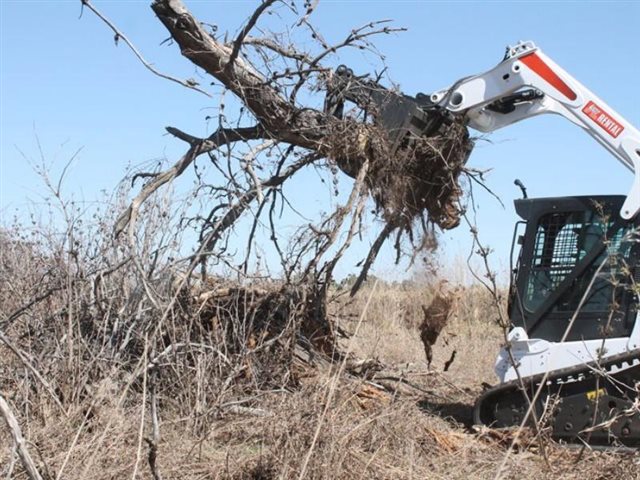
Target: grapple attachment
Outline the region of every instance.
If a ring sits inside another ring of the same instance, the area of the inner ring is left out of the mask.
[[[328,82],[324,108],[325,112],[333,115],[339,118],[343,118],[345,101],[350,101],[362,109],[365,113],[373,118],[375,123],[388,133],[392,153],[410,144],[413,138],[428,137],[436,135],[442,126],[451,122],[452,118],[450,113],[431,102],[428,96],[420,93],[415,98],[389,89],[370,79],[366,76],[355,76],[352,70],[341,64],[336,70]]]

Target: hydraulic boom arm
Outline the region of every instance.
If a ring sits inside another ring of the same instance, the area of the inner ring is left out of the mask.
[[[429,98],[434,105],[455,114],[464,114],[470,127],[483,132],[493,131],[526,118],[546,113],[559,114],[579,126],[613,154],[618,160],[635,173],[633,184],[621,211],[622,218],[631,219],[640,213],[640,132],[604,102],[555,63],[531,42],[522,42],[507,50],[504,60],[492,69],[482,74],[461,79],[449,88],[433,93]]]

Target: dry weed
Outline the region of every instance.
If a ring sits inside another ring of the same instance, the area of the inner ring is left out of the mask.
[[[153,443],[154,464],[164,479],[258,479],[297,478],[308,454],[304,478],[325,479],[493,478],[507,448],[499,435],[474,432],[470,424],[473,404],[483,381],[493,382],[492,362],[500,340],[489,296],[476,286],[459,289],[453,313],[433,345],[433,368],[429,371],[420,337],[423,306],[438,301],[438,288],[421,284],[385,285],[374,292],[342,372],[325,354],[298,340],[307,333],[300,327],[299,308],[304,292],[284,292],[276,282],[249,285],[209,280],[176,290],[179,271],[167,270],[146,281],[157,297],[178,293],[177,301],[162,324],[160,315],[143,291],[139,273],[119,245],[92,243],[93,257],[70,257],[51,235],[18,235],[19,229],[5,229],[2,234],[0,303],[2,330],[7,341],[0,345],[0,389],[18,418],[32,456],[44,478],[85,478],[98,480],[150,476]],[[637,473],[637,457],[588,452],[577,464],[575,451],[551,447],[551,470],[528,443],[508,460],[503,478],[608,478],[609,473],[632,479]],[[347,302],[342,295],[328,307],[341,333],[353,331],[371,287],[365,285],[363,294]],[[27,478],[9,441],[0,442],[0,475],[21,480]],[[442,366],[454,349],[459,355],[446,373]],[[149,332],[160,325],[158,337],[151,343]],[[10,438],[4,424],[0,426],[1,439]],[[109,274],[104,269],[104,260],[109,258]],[[153,441],[153,424],[160,435]]]

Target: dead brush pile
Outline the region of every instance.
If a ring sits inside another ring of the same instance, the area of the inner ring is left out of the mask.
[[[160,425],[162,420],[177,421],[192,440],[205,436],[222,419],[235,415],[251,415],[261,412],[260,397],[270,391],[290,392],[300,389],[300,378],[313,375],[314,365],[327,362],[335,352],[334,334],[326,317],[323,299],[315,287],[274,281],[239,282],[213,276],[202,282],[193,275],[185,277],[171,263],[148,254],[147,248],[157,252],[159,246],[151,242],[134,262],[126,244],[96,231],[74,239],[43,229],[29,230],[18,224],[0,233],[0,394],[16,415],[23,432],[37,451],[36,468],[54,478],[118,478],[131,472],[136,442],[141,440],[137,423]],[[9,478],[27,478],[17,458],[17,447],[9,440],[10,433],[0,416],[0,465],[10,465]],[[160,444],[158,440],[150,440],[149,452],[156,452]],[[174,429],[162,426],[163,434],[171,435]]]
[[[6,342],[0,344],[9,361],[0,365],[2,385],[18,399],[24,394],[19,385],[30,380],[12,375],[12,368],[29,359],[27,372],[47,372],[46,385],[41,380],[28,388],[39,389],[55,403],[62,405],[90,398],[95,386],[109,378],[136,391],[143,389],[144,377],[153,372],[156,389],[168,397],[183,400],[197,389],[203,398],[190,398],[182,404],[184,414],[200,409],[196,404],[220,403],[223,399],[240,391],[296,387],[297,380],[292,368],[299,349],[307,349],[329,357],[335,353],[334,334],[326,317],[322,300],[314,286],[288,284],[276,281],[238,282],[216,276],[200,282],[195,276],[186,278],[171,268],[159,267],[153,278],[141,279],[131,258],[122,258],[119,245],[92,245],[103,254],[90,257],[64,255],[44,247],[43,242],[30,242],[15,231],[4,230],[0,237],[0,309],[3,313],[0,330]]]
[[[206,344],[218,348],[221,354],[230,363],[241,365],[240,371],[235,372],[242,383],[248,383],[250,388],[285,387],[294,387],[299,383],[292,368],[300,349],[313,350],[330,358],[337,354],[334,333],[324,311],[323,304],[314,288],[306,285],[293,285],[275,281],[264,281],[241,285],[228,279],[210,278],[205,282],[196,282],[183,291],[181,304],[185,323],[195,323],[198,336],[194,341],[202,341],[206,336]]]

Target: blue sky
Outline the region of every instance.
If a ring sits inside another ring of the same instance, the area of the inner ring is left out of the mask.
[[[173,161],[184,151],[184,144],[164,134],[164,126],[172,125],[199,136],[211,131],[205,119],[213,104],[211,99],[150,75],[124,46],[114,47],[111,33],[89,11],[79,20],[80,1],[0,1],[0,212],[5,219],[39,198],[39,183],[18,150],[36,156],[35,132],[47,156],[58,169],[77,148],[83,147],[67,178],[66,192],[87,201],[98,198],[100,190],[112,191],[128,165],[163,158]],[[640,2],[518,2],[324,1],[314,15],[315,23],[329,41],[340,39],[352,28],[374,19],[391,18],[408,32],[381,37],[376,45],[385,56],[390,75],[406,93],[429,92],[448,86],[458,78],[489,69],[501,59],[506,45],[522,40],[533,40],[551,57],[634,125],[640,125],[640,58],[638,54]],[[513,224],[516,219],[511,200],[520,195],[512,180],[520,177],[532,196],[626,193],[633,177],[591,138],[561,118],[545,116],[511,126],[490,136],[491,143],[481,143],[472,154],[470,166],[493,169],[487,183],[503,199],[505,209],[491,197],[478,191],[478,223],[483,241],[496,249],[494,262],[502,268],[507,264]],[[118,1],[94,2],[160,70],[185,78],[198,76],[194,67],[180,56],[176,47],[158,46],[168,35],[145,1]],[[235,33],[257,1],[186,1],[187,6],[201,19]],[[443,263],[450,263],[458,256],[466,256],[469,246],[467,229],[463,226],[442,236]],[[375,66],[358,52],[349,52],[331,60],[329,64],[347,63],[357,72],[368,72]],[[377,265],[377,271],[397,275],[387,252]],[[276,26],[278,18],[273,16],[264,21]],[[308,202],[309,190],[299,187]],[[347,273],[352,264],[346,263],[341,274]]]

